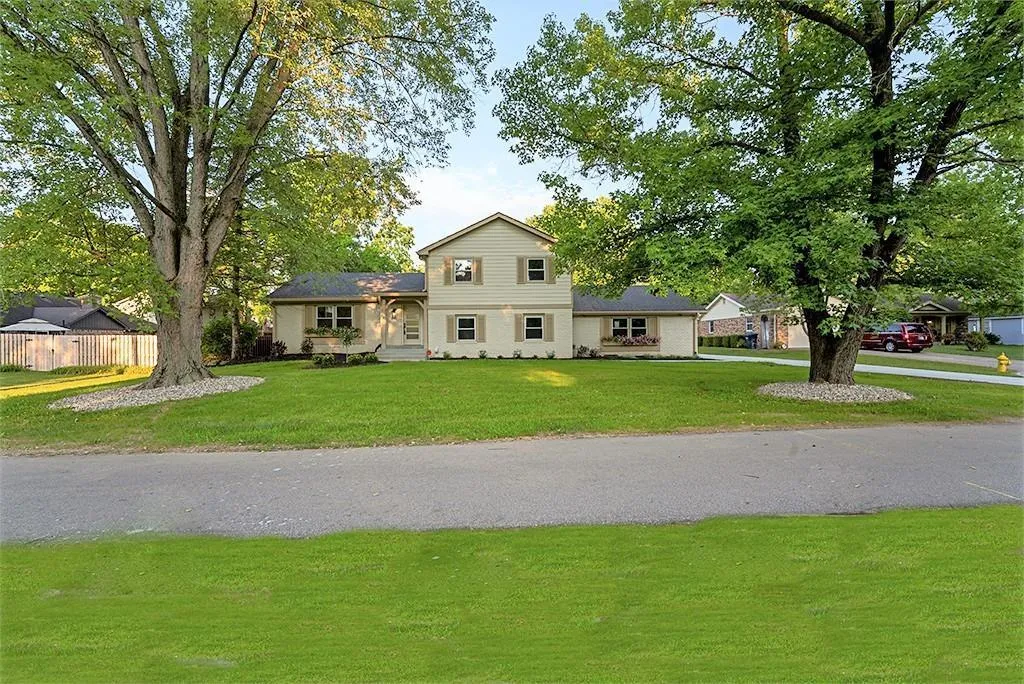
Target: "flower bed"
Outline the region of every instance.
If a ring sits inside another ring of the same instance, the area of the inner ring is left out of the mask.
[[[602,338],[602,344],[606,346],[656,346],[660,344],[660,338],[655,336],[645,335],[640,335],[636,336],[615,336]]]

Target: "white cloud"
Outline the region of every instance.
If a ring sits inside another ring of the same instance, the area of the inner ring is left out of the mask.
[[[412,184],[421,203],[405,213],[401,220],[414,228],[417,248],[424,246],[491,214],[499,211],[519,219],[524,219],[539,212],[547,204],[551,203],[551,195],[539,181],[522,179],[523,171],[514,166],[511,172],[519,178],[504,177],[494,165],[481,168],[431,168],[423,170]]]

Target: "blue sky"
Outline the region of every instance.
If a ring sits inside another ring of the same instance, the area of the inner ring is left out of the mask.
[[[479,219],[498,211],[523,219],[538,212],[550,199],[550,195],[537,179],[538,173],[547,167],[542,163],[522,167],[509,149],[509,143],[498,137],[500,125],[491,112],[499,97],[499,92],[493,88],[477,95],[475,127],[469,136],[460,134],[450,137],[452,147],[447,168],[420,168],[412,182],[421,203],[403,214],[402,221],[414,229],[415,247],[420,248]],[[491,36],[496,54],[491,71],[514,64],[523,58],[528,47],[537,40],[543,18],[548,14],[554,14],[564,23],[571,23],[582,13],[602,17],[618,4],[617,0],[594,0],[585,2],[522,0],[485,0],[487,8],[495,18]]]

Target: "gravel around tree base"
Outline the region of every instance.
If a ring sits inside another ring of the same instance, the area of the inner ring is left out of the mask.
[[[248,376],[228,376],[204,380],[186,385],[152,389],[142,389],[137,385],[71,396],[49,403],[49,409],[70,408],[77,412],[106,410],[149,405],[165,402],[196,398],[207,395],[244,390],[264,382],[264,378]]]
[[[867,385],[845,385],[822,383],[796,382],[781,382],[765,385],[759,388],[758,393],[783,398],[832,403],[878,403],[913,400],[913,395],[891,388]]]

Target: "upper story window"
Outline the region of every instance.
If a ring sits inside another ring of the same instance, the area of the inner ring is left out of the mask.
[[[454,282],[461,283],[470,283],[474,282],[473,273],[473,259],[454,259],[453,266]]]
[[[528,281],[544,281],[547,279],[546,268],[546,259],[542,258],[527,258],[527,277]]]
[[[349,305],[331,306],[321,305],[316,308],[316,327],[321,328],[332,328],[353,327],[353,308]]]

